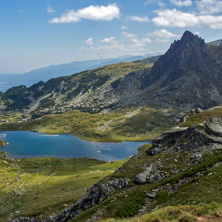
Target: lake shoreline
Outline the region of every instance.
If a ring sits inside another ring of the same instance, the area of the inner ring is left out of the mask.
[[[107,143],[105,142],[114,143],[119,143],[123,141],[134,142],[139,142],[150,141],[154,139],[158,134],[149,135],[137,137],[122,137],[124,136],[118,137],[119,136],[107,137],[97,138],[82,136],[84,135],[79,135],[71,133],[63,133],[55,131],[52,132],[47,130],[25,130],[7,129],[9,130],[0,131],[1,134],[1,132],[20,131],[27,131],[40,133],[51,134],[67,135],[71,135],[80,139],[91,142],[96,142]]]
[[[64,159],[77,158],[81,158],[86,157],[88,158],[106,161],[112,161],[121,160],[133,155],[137,152],[139,147],[140,147],[144,144],[150,144],[152,141],[132,141],[110,142],[106,142],[88,141],[72,135],[70,134],[57,134],[41,133],[30,131],[4,131],[0,133],[5,134],[5,141],[10,143],[0,148],[3,152],[7,152],[9,158],[13,159],[30,158],[38,158],[51,157]]]

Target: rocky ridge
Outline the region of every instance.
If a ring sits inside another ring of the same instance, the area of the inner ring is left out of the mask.
[[[221,44],[206,44],[204,40],[194,35],[190,32],[186,31],[180,40],[174,42],[170,47],[168,51],[157,60],[152,68],[151,67],[155,59],[138,61],[133,63],[122,63],[115,65],[106,66],[69,76],[52,79],[46,82],[40,82],[28,88],[24,86],[15,87],[10,89],[4,93],[0,93],[0,107],[2,111],[21,111],[26,113],[30,113],[37,117],[49,113],[61,113],[75,109],[80,109],[89,112],[100,112],[104,110],[110,110],[122,107],[130,106],[147,105],[153,107],[161,107],[188,110],[198,107],[204,109],[215,106],[222,103],[222,81],[221,77],[222,69],[222,48]]]

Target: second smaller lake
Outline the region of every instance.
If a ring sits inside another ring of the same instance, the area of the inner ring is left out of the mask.
[[[69,158],[74,158],[85,157],[108,161],[113,160],[117,160],[124,159],[136,153],[138,148],[144,144],[149,144],[151,141],[141,142],[128,142],[124,141],[121,143],[105,143],[91,142],[85,141],[71,135],[63,134],[46,134],[27,131],[8,131],[6,132],[0,132],[0,138],[9,143],[9,144],[1,148],[0,149],[1,151],[6,152],[9,158],[17,159],[20,158],[35,158],[46,157]]]

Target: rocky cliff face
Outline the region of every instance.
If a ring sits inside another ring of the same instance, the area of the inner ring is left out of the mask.
[[[187,31],[186,31],[180,40],[174,42],[169,49],[154,65],[150,72],[145,70],[143,83],[144,91],[146,91],[147,97],[145,98],[146,102],[151,105],[177,107],[188,109],[195,107],[205,108],[217,105],[222,102],[222,83],[221,79],[222,67],[222,47],[218,46],[208,45],[200,38]]]
[[[203,40],[197,36],[194,36],[190,31],[186,31],[180,40],[174,42],[166,53],[162,56],[160,58],[155,64],[152,69],[149,75],[146,75],[144,81],[144,87],[149,86],[166,74],[167,75],[162,82],[160,86],[163,87],[174,81],[178,79],[184,75],[189,72],[195,72],[206,73],[210,71],[207,65],[207,61],[211,59],[207,51],[207,46]]]

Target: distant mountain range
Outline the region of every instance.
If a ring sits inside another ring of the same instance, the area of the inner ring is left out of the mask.
[[[222,45],[217,41],[208,44],[202,39],[188,31],[186,31],[180,40],[175,41],[164,55],[144,59],[131,63],[121,63],[103,66],[93,69],[68,76],[51,79],[46,82],[42,81],[30,87],[22,86],[11,88],[4,93],[0,93],[0,109],[3,111],[20,111],[33,114],[38,117],[50,113],[62,113],[69,110],[78,109],[88,112],[99,112],[105,110],[112,110],[120,107],[144,105],[157,108],[170,108],[188,110],[197,107],[204,109],[222,104]]]
[[[101,59],[85,61],[77,61],[65,64],[55,65],[50,66],[38,69],[22,74],[0,74],[0,91],[4,92],[5,91],[10,88],[15,86],[24,85],[28,87],[40,81],[47,81],[52,78],[56,78],[57,77],[70,75],[82,71],[91,69],[110,64],[114,64],[122,62],[130,62],[134,61],[139,60],[153,56],[159,55],[162,53],[157,53],[153,54],[147,54],[143,56],[135,56],[129,55],[123,56],[116,58]]]

